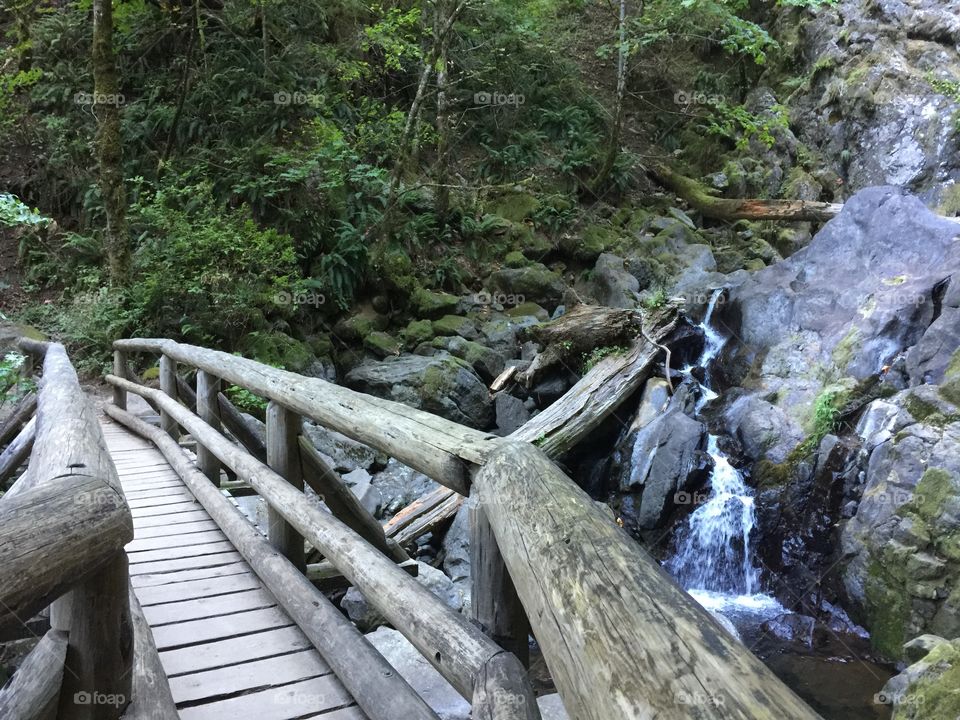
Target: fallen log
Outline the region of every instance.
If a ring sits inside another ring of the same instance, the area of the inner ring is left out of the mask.
[[[407,545],[428,532],[432,531],[453,518],[464,502],[464,497],[444,487],[440,487],[405,507],[383,526],[387,537],[392,539],[401,546]]]
[[[680,174],[661,164],[655,164],[647,170],[655,180],[672,191],[691,206],[707,217],[722,220],[740,220],[796,222],[825,222],[837,216],[843,208],[843,204],[814,201],[776,199],[772,200],[758,199],[718,198],[711,189],[694,179]],[[960,218],[940,216],[949,221],[960,223]]]

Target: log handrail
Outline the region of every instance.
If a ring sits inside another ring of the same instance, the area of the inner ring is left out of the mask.
[[[50,604],[52,629],[45,647],[55,639],[65,637],[64,665],[56,670],[49,661],[26,663],[27,671],[58,673],[62,681],[23,677],[17,685],[41,689],[48,703],[55,683],[59,699],[58,718],[87,718],[92,709],[77,696],[106,696],[114,700],[97,708],[98,718],[120,718],[131,698],[132,639],[130,635],[127,563],[123,548],[133,537],[133,520],[93,408],[81,387],[63,345],[22,339],[18,343],[22,350],[44,361],[34,417],[25,427],[32,443],[27,470],[0,500],[0,627],[28,621],[38,611]],[[13,685],[0,692],[3,697],[18,690]]]
[[[408,407],[217,351],[185,345],[170,340],[136,339],[115,342],[117,351],[159,353],[185,365],[208,372],[393,457],[462,494],[475,494],[513,585],[537,637],[569,714],[577,720],[711,717],[725,720],[768,719],[811,720],[820,717],[670,579],[652,558],[541,451],[528,442],[495,437]],[[509,697],[517,712],[530,712],[524,699],[507,689],[519,665],[498,666],[494,656],[517,660],[511,653],[485,657],[484,644],[466,630],[448,638],[464,662],[452,669],[429,654],[438,639],[415,609],[403,602],[419,604],[417,591],[406,594],[407,577],[391,562],[335,519],[299,500],[303,495],[170,397],[119,377],[107,376],[112,386],[151,400],[264,497],[319,550],[466,696],[471,689],[476,702]]]

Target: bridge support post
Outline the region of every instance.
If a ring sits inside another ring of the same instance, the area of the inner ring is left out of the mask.
[[[479,499],[477,491],[473,490],[469,499],[470,517],[471,591],[471,605],[473,616],[483,631],[496,643],[513,654],[525,666],[529,666],[529,645],[530,623],[503,559],[487,515]]]
[[[177,370],[176,361],[165,354],[161,356],[159,369],[160,373],[159,378],[161,391],[174,400],[178,400],[177,375]],[[179,441],[180,434],[178,425],[174,419],[167,413],[161,409],[160,416],[161,428],[166,432],[175,440]]]
[[[220,379],[205,371],[199,369],[196,381],[197,385],[196,400],[197,413],[206,423],[219,432],[221,431],[221,423],[218,397],[220,390]],[[221,464],[218,458],[205,447],[198,442],[197,447],[197,455],[198,465],[202,472],[216,485],[220,485]]]
[[[301,429],[302,421],[301,416],[272,401],[268,404],[266,415],[267,464],[278,474],[285,478],[289,483],[302,492],[304,487],[303,476],[300,460],[298,439]],[[268,534],[270,542],[300,570],[305,572],[304,538],[271,505],[268,510]]]
[[[128,560],[123,552],[94,575],[80,584],[67,596],[69,600],[56,620],[61,629],[68,629],[69,637],[58,717],[68,720],[117,720],[122,717],[132,698],[133,658],[133,634],[129,598]]]
[[[128,377],[127,360],[127,355],[125,351],[115,349],[113,361],[113,374],[119,377]],[[127,410],[127,395],[126,391],[114,385],[113,390],[113,404],[123,410]]]

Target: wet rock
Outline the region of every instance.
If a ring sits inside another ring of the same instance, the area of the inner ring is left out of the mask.
[[[544,408],[557,400],[565,394],[571,385],[569,378],[563,375],[554,375],[543,380],[533,387],[530,393],[540,408]]]
[[[505,359],[502,354],[478,342],[467,340],[462,337],[439,337],[432,340],[431,347],[447,351],[452,355],[468,363],[482,380],[487,383],[491,382],[505,369]]]
[[[467,613],[470,607],[471,591],[470,520],[471,502],[468,498],[461,507],[454,519],[443,540],[442,547],[444,553],[443,570],[450,579],[460,595],[463,612]]]
[[[440,720],[470,720],[470,705],[430,664],[398,631],[386,628],[381,628],[365,636],[437,714]]]
[[[409,355],[388,358],[381,361],[367,361],[351,370],[346,377],[346,384],[353,389],[403,403],[412,407],[432,412],[455,422],[482,429],[488,427],[494,418],[486,387],[466,362],[443,352],[431,357]]]
[[[802,430],[787,415],[783,410],[756,396],[747,396],[736,400],[725,412],[725,423],[730,432],[734,433],[741,444],[744,452],[752,459],[765,458],[774,463],[782,463],[790,452],[804,437]]]
[[[813,649],[814,630],[817,622],[811,617],[794,613],[787,613],[765,622],[761,626],[761,631],[783,642],[794,644],[800,647]]]
[[[376,516],[379,512],[383,501],[381,493],[372,483],[372,477],[369,472],[361,468],[358,468],[342,476],[342,479],[361,502],[364,508],[373,515]]]
[[[929,635],[916,639],[920,642],[906,643],[904,654],[916,660],[902,672],[889,680],[877,697],[877,701],[894,706],[894,720],[928,720],[960,717],[960,639],[951,641]]]
[[[552,693],[536,698],[541,715],[541,720],[569,720],[569,716],[558,693]]]
[[[638,529],[645,530],[657,527],[675,506],[677,494],[703,483],[708,460],[704,452],[706,445],[706,429],[702,422],[691,419],[678,410],[672,409],[665,414],[658,416],[636,434],[630,454],[630,460],[621,476],[620,491],[640,493],[640,501],[633,518]]]

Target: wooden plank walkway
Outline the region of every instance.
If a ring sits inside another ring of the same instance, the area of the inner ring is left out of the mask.
[[[319,717],[328,720],[365,720],[365,716],[316,650],[271,595],[154,446],[104,418],[100,423],[134,518],[135,538],[127,547],[132,584],[154,636],[181,717],[185,720],[288,720]]]

